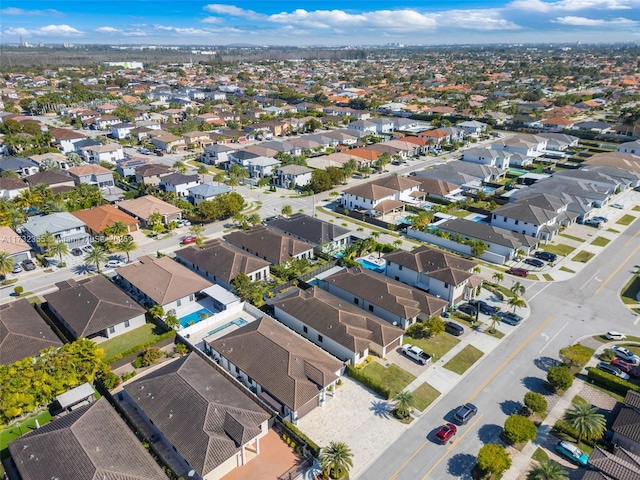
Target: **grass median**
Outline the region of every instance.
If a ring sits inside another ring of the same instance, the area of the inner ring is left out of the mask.
[[[414,406],[418,411],[423,411],[440,396],[440,392],[433,387],[427,383],[422,383],[416,390],[412,392],[414,396]]]
[[[413,381],[416,377],[405,370],[394,364],[385,367],[376,361],[373,361],[364,367],[363,367],[361,371],[379,384],[388,388],[390,392],[389,398],[393,398],[397,393],[405,389],[406,386]]]
[[[626,226],[630,225],[637,217],[636,217],[632,215],[626,214],[615,223],[621,225]]]
[[[472,345],[467,345],[464,349],[457,354],[443,366],[445,368],[455,373],[462,374],[484,355],[484,353]]]

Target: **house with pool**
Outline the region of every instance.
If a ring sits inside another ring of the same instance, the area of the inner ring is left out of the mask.
[[[158,258],[150,255],[139,257],[138,262],[116,269],[117,276],[116,281],[139,303],[147,308],[157,305],[161,305],[167,314],[171,313],[176,315],[182,324],[185,317],[197,311],[215,309],[213,299],[203,292],[214,284],[167,256]]]

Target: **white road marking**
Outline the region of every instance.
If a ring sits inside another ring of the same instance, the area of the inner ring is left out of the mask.
[[[596,277],[600,270],[599,270],[595,272],[593,276],[588,279],[580,288],[579,290],[582,290],[591,280],[596,279],[596,281],[602,282],[602,280]]]
[[[570,322],[566,322],[554,336],[549,340],[547,342],[543,348],[537,353],[542,353],[545,349],[561,332],[569,323]]]
[[[531,297],[528,301],[531,302],[535,297],[541,293],[547,288],[552,285],[552,282],[551,282],[549,283],[548,283],[541,289]]]

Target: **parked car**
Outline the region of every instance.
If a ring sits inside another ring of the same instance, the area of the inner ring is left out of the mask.
[[[615,203],[611,205],[613,208],[620,209],[624,209],[625,207],[625,205],[621,203]]]
[[[83,245],[82,249],[85,253],[89,253],[90,252],[94,249],[93,245],[89,244],[84,246]]]
[[[528,276],[529,271],[527,270],[528,269],[511,267],[507,271],[508,274],[524,277]]]
[[[593,219],[591,220],[603,223],[607,223],[608,222],[608,218],[603,216],[595,216],[591,218]]]
[[[497,313],[503,323],[514,326],[516,326],[521,322],[522,318],[518,315],[514,313],[510,312],[502,312],[502,311]]]
[[[566,457],[570,460],[582,466],[586,466],[588,462],[588,456],[580,450],[574,445],[566,441],[561,441],[556,445],[556,450],[562,455]]]
[[[457,311],[472,316],[476,316],[477,312],[477,308],[467,303],[464,304],[460,305],[457,307]]]
[[[542,250],[541,250],[534,252],[534,257],[549,262],[555,262],[557,259],[557,255],[553,253]]]
[[[121,260],[114,259],[110,260],[104,265],[108,268],[116,268],[123,267],[125,264],[126,263]]]
[[[453,423],[448,423],[439,428],[435,436],[436,440],[437,441],[442,444],[446,444],[457,432],[457,428]]]
[[[431,356],[425,352],[421,348],[408,344],[402,345],[401,351],[404,355],[412,359],[418,363],[422,365],[426,365],[431,362]]]
[[[450,334],[456,336],[461,336],[464,332],[464,328],[456,323],[455,323],[451,321],[447,321],[446,323],[445,321],[445,331]]]
[[[19,273],[23,271],[23,270],[19,263],[15,263],[13,267],[12,273],[15,274]]]
[[[588,219],[584,221],[585,226],[586,225],[589,225],[597,228],[601,228],[604,223],[604,222],[595,218],[591,218],[593,219]]]
[[[175,221],[178,227],[189,226],[191,226],[191,222],[189,220],[185,219],[180,219]]]
[[[626,380],[630,378],[628,374],[624,372],[616,366],[603,362],[599,362],[596,367],[596,368],[605,372]]]
[[[469,300],[469,304],[479,309],[481,314],[485,314],[490,316],[496,314],[499,310],[499,308],[488,304],[488,303],[482,300],[474,299]]]
[[[626,340],[626,335],[616,331],[607,331],[604,336],[606,339],[613,340]]]
[[[544,262],[538,259],[534,258],[526,258],[524,261],[525,264],[531,265],[531,266],[540,268],[544,266]]]
[[[640,367],[632,365],[620,359],[616,358],[609,363],[614,366],[631,377],[636,378],[640,377]]]
[[[454,418],[460,425],[464,425],[468,423],[469,419],[476,415],[477,411],[477,407],[472,404],[468,403],[461,406],[456,410],[454,414]]]
[[[626,362],[636,365],[640,363],[640,357],[634,354],[629,350],[623,347],[619,346],[614,346],[610,349],[612,349],[617,357],[620,358]]]
[[[147,148],[141,147],[142,148],[138,148],[138,152],[145,155],[149,155],[151,153]]]
[[[25,271],[31,271],[36,269],[36,266],[34,262],[30,259],[27,259],[22,262],[22,266]]]
[[[81,256],[85,253],[79,248],[74,248],[71,250],[71,254],[74,256]]]
[[[181,244],[189,244],[194,243],[197,241],[197,237],[195,236],[184,236],[181,241]]]

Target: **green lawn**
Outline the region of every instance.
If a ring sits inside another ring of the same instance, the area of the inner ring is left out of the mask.
[[[33,414],[23,419],[19,422],[15,422],[4,429],[0,431],[0,451],[4,451],[9,443],[15,440],[21,436],[36,428],[35,423],[36,419],[38,420],[40,427],[53,419],[48,410],[44,410],[38,413]]]
[[[429,354],[435,357],[434,360],[441,358],[456,345],[461,341],[450,334],[444,332],[427,339],[415,339],[405,336],[403,343],[408,343],[419,347]]]
[[[468,345],[443,366],[445,368],[458,374],[462,374],[483,356],[483,352],[471,345]]]
[[[633,344],[625,343],[621,344],[633,353],[637,355],[640,355],[640,346]]]
[[[596,255],[595,254],[590,252],[585,251],[581,251],[575,255],[572,260],[578,262],[586,263],[587,262],[592,258]]]
[[[159,336],[163,333],[154,323],[148,323],[143,326],[126,333],[105,341],[99,344],[99,347],[104,349],[105,353],[105,360],[108,360],[121,353],[129,350],[139,345],[151,342],[155,339],[159,340]]]
[[[592,338],[598,341],[604,343],[608,343],[613,341],[608,339],[607,339],[602,335],[596,335],[592,336]],[[627,335],[627,340],[640,343],[640,337],[629,335]]]
[[[422,383],[416,390],[412,392],[414,396],[414,407],[420,411],[424,411],[431,403],[437,399],[440,394],[440,392],[427,383]]]
[[[392,364],[387,368],[375,361],[373,361],[360,370],[378,383],[387,387],[390,392],[390,398],[392,398],[399,392],[405,389],[406,386],[413,381],[416,377],[394,364]]]
[[[633,207],[633,211],[640,211],[640,206],[637,205]]]
[[[469,214],[470,216],[470,212],[465,210],[456,210],[458,211],[451,212],[450,215],[460,218],[463,218],[468,216]]]
[[[606,238],[598,236],[591,242],[592,245],[604,247],[605,246],[609,243],[610,243],[610,240]]]
[[[626,226],[632,223],[637,217],[627,214],[624,215],[624,216],[619,219],[616,223],[617,224]]]
[[[575,248],[565,244],[547,244],[539,246],[541,249],[551,253],[554,253],[560,256],[566,256],[573,252]]]
[[[554,280],[552,276],[550,274],[544,273],[543,275],[544,279],[548,281],[552,281]]]
[[[563,271],[570,273],[575,273],[575,271],[571,269],[564,266],[562,266],[561,265],[560,270]]]
[[[528,280],[537,281],[539,280],[539,277],[535,274],[533,274],[529,273],[527,277]]]
[[[622,289],[621,298],[624,304],[634,304],[639,303],[637,296],[640,291],[640,275],[635,274],[629,281]]]
[[[620,233],[619,231],[612,228],[608,228],[606,231],[616,234]]]
[[[489,327],[483,330],[483,333],[496,338],[500,339],[504,337],[505,335],[504,333],[496,329],[492,330],[489,325]]]
[[[549,458],[547,454],[542,448],[538,447],[533,454],[531,458],[536,461],[539,462],[546,460],[550,459]]]
[[[584,242],[584,239],[570,235],[563,233],[560,234],[560,236],[573,240],[579,242]]]

